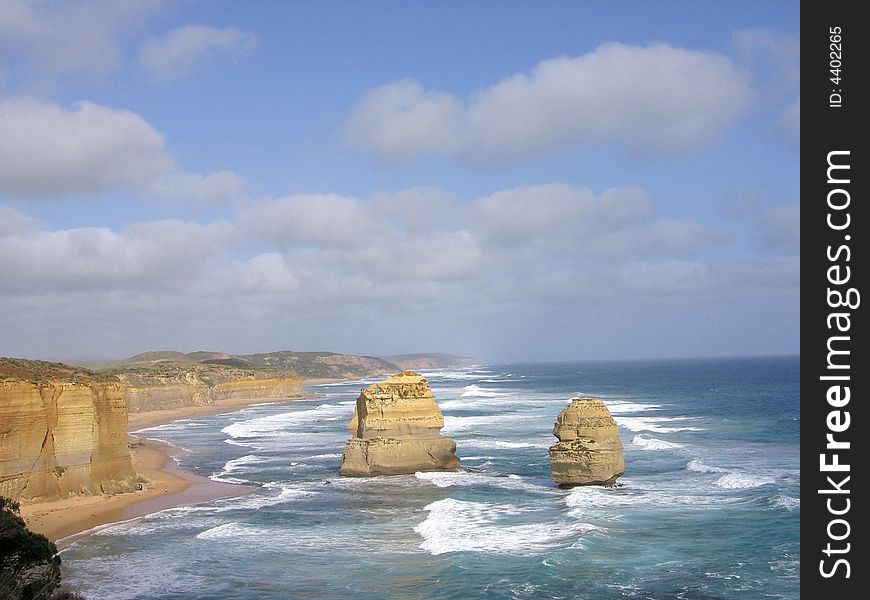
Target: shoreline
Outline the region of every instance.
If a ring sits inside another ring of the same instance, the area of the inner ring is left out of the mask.
[[[300,397],[288,398],[260,398],[223,400],[213,405],[183,407],[128,415],[128,440],[134,470],[144,481],[142,490],[114,495],[75,496],[69,498],[21,505],[21,515],[31,530],[44,535],[62,550],[77,540],[102,527],[169,509],[252,493],[257,487],[215,481],[179,467],[175,459],[183,450],[164,441],[146,437],[136,431],[181,420],[238,411],[256,404],[285,404],[314,397],[307,393]],[[305,385],[320,383],[320,381],[305,381]]]

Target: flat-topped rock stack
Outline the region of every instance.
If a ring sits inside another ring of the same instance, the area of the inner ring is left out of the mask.
[[[354,418],[355,429],[353,436],[347,443],[342,459],[340,474],[346,476],[366,476],[406,474],[422,471],[449,471],[459,468],[459,460],[455,455],[456,445],[452,439],[440,434],[444,419],[426,379],[417,373],[406,371],[363,389],[357,400]]]
[[[610,485],[625,472],[623,448],[620,438],[618,426],[603,401],[598,398],[573,398],[570,405],[559,414],[552,433],[560,440],[549,449],[553,480],[562,486],[591,485]]]

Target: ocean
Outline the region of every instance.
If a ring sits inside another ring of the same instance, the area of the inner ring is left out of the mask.
[[[101,528],[62,552],[65,580],[93,599],[197,599],[404,598],[727,599],[800,598],[799,357],[750,358],[494,365],[424,372],[444,413],[444,433],[455,439],[464,471],[359,479],[338,477],[338,468],[358,390],[375,380],[310,386],[312,400],[255,405],[234,413],[183,420],[142,431],[183,448],[181,466],[217,480],[257,485],[254,494],[176,509]],[[627,468],[617,487],[558,488],[550,478],[547,448],[556,441],[551,432],[556,415],[578,394],[602,397],[620,426]]]

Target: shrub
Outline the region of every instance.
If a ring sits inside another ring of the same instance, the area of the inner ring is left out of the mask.
[[[61,582],[60,561],[56,546],[44,536],[30,531],[19,514],[19,504],[0,495],[0,598],[12,600],[40,600],[49,598]]]

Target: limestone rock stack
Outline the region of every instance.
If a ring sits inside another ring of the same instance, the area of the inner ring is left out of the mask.
[[[347,476],[370,476],[413,473],[417,471],[439,471],[454,470],[459,467],[459,460],[455,455],[456,445],[452,439],[440,434],[444,419],[426,379],[414,372],[402,372],[362,390],[356,404],[356,427],[353,437],[347,442],[339,474]]]
[[[625,468],[622,443],[620,439],[618,426],[601,399],[584,397],[572,399],[571,404],[559,414],[552,433],[560,440],[549,449],[553,481],[563,486],[586,485],[606,485],[611,484],[624,473]]]

